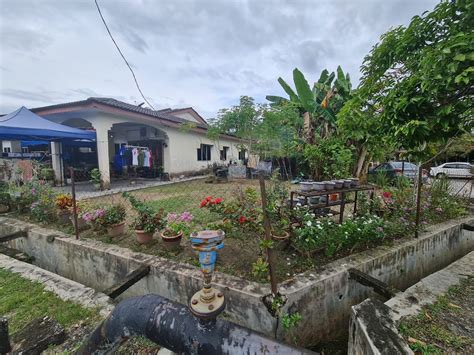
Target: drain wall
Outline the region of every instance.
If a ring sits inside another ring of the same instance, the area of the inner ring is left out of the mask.
[[[390,247],[381,247],[341,259],[328,265],[321,272],[309,271],[281,284],[280,292],[289,298],[283,312],[299,312],[303,318],[294,332],[299,338],[298,344],[304,346],[313,345],[319,342],[337,339],[347,333],[350,307],[373,295],[370,289],[348,279],[348,269],[352,267],[365,272],[400,289],[404,289],[430,274],[446,266],[474,249],[474,232],[461,231],[460,224],[474,221],[473,216],[465,219],[436,226],[419,238],[401,241]],[[35,264],[43,268],[101,291],[117,283],[128,273],[144,263],[151,266],[150,274],[131,287],[122,297],[155,293],[186,305],[193,293],[202,286],[200,271],[190,265],[177,263],[163,258],[132,252],[127,249],[90,240],[77,240],[58,232],[32,226],[27,237],[8,242],[9,246],[27,253],[35,258]],[[271,336],[275,331],[276,322],[261,303],[261,297],[270,292],[268,285],[263,285],[216,272],[215,285],[225,293],[227,304],[225,317],[234,322]],[[25,228],[25,223],[9,218],[0,218],[0,235]],[[278,336],[281,339],[293,336],[278,328]]]

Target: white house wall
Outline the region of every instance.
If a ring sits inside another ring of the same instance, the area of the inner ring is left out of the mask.
[[[164,128],[169,138],[169,142],[168,146],[165,150],[169,150],[170,164],[168,172],[174,174],[202,170],[206,168],[214,163],[223,164],[238,160],[238,141],[224,138],[214,141],[210,140],[206,135],[190,131],[182,131],[178,129],[170,128]],[[211,152],[211,161],[197,161],[197,150],[201,144],[205,144],[212,145]],[[220,161],[220,151],[225,146],[229,147],[227,154],[227,161]]]

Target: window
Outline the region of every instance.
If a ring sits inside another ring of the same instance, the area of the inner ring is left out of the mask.
[[[4,147],[3,150],[4,153],[11,153],[11,148],[9,147]]]
[[[239,153],[238,159],[241,160],[245,160],[246,150],[240,150]]]
[[[227,154],[229,147],[224,146],[222,150],[220,150],[220,160],[225,161],[227,160]]]
[[[197,160],[200,161],[210,161],[211,159],[211,151],[212,145],[202,144],[201,143],[200,148],[197,149]]]
[[[453,169],[457,168],[457,164],[452,163],[450,164],[446,164],[442,167],[448,169]]]
[[[28,147],[21,147],[22,151],[22,153],[28,153],[29,151]]]
[[[146,137],[147,135],[147,131],[146,127],[141,127],[140,130],[140,137]]]

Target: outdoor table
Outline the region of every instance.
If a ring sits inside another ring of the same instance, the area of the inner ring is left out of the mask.
[[[339,223],[342,223],[343,219],[344,211],[346,203],[354,203],[354,209],[353,213],[355,214],[357,210],[357,200],[359,191],[370,191],[370,200],[373,200],[374,190],[375,189],[373,185],[362,185],[356,187],[336,189],[332,190],[323,190],[301,191],[291,191],[290,196],[290,207],[293,208],[294,204],[294,196],[300,196],[304,197],[306,206],[313,210],[321,208],[325,208],[333,206],[340,206],[339,212],[334,211],[334,214],[339,214]],[[326,196],[326,202],[317,204],[309,205],[308,200],[309,197],[316,197],[318,196]],[[333,194],[338,194],[341,196],[340,200],[334,201],[329,201],[329,195]],[[345,195],[350,192],[355,192],[354,201],[348,200],[345,199]]]

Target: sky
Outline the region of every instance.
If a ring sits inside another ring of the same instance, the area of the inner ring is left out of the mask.
[[[216,117],[218,110],[237,104],[241,95],[253,96],[257,102],[265,102],[265,95],[285,95],[277,81],[280,76],[292,85],[292,70],[296,67],[301,69],[310,83],[315,82],[324,68],[334,72],[339,64],[350,75],[355,87],[360,77],[359,69],[364,57],[378,41],[381,35],[392,27],[408,24],[412,17],[434,8],[438,0],[199,0],[98,0],[103,14],[115,39],[133,68],[144,94],[155,109],[193,106],[205,119]],[[128,70],[109,37],[97,11],[94,0],[0,0],[0,113],[9,113],[22,105],[31,108],[85,99],[89,97],[109,97],[135,104],[143,102]]]

